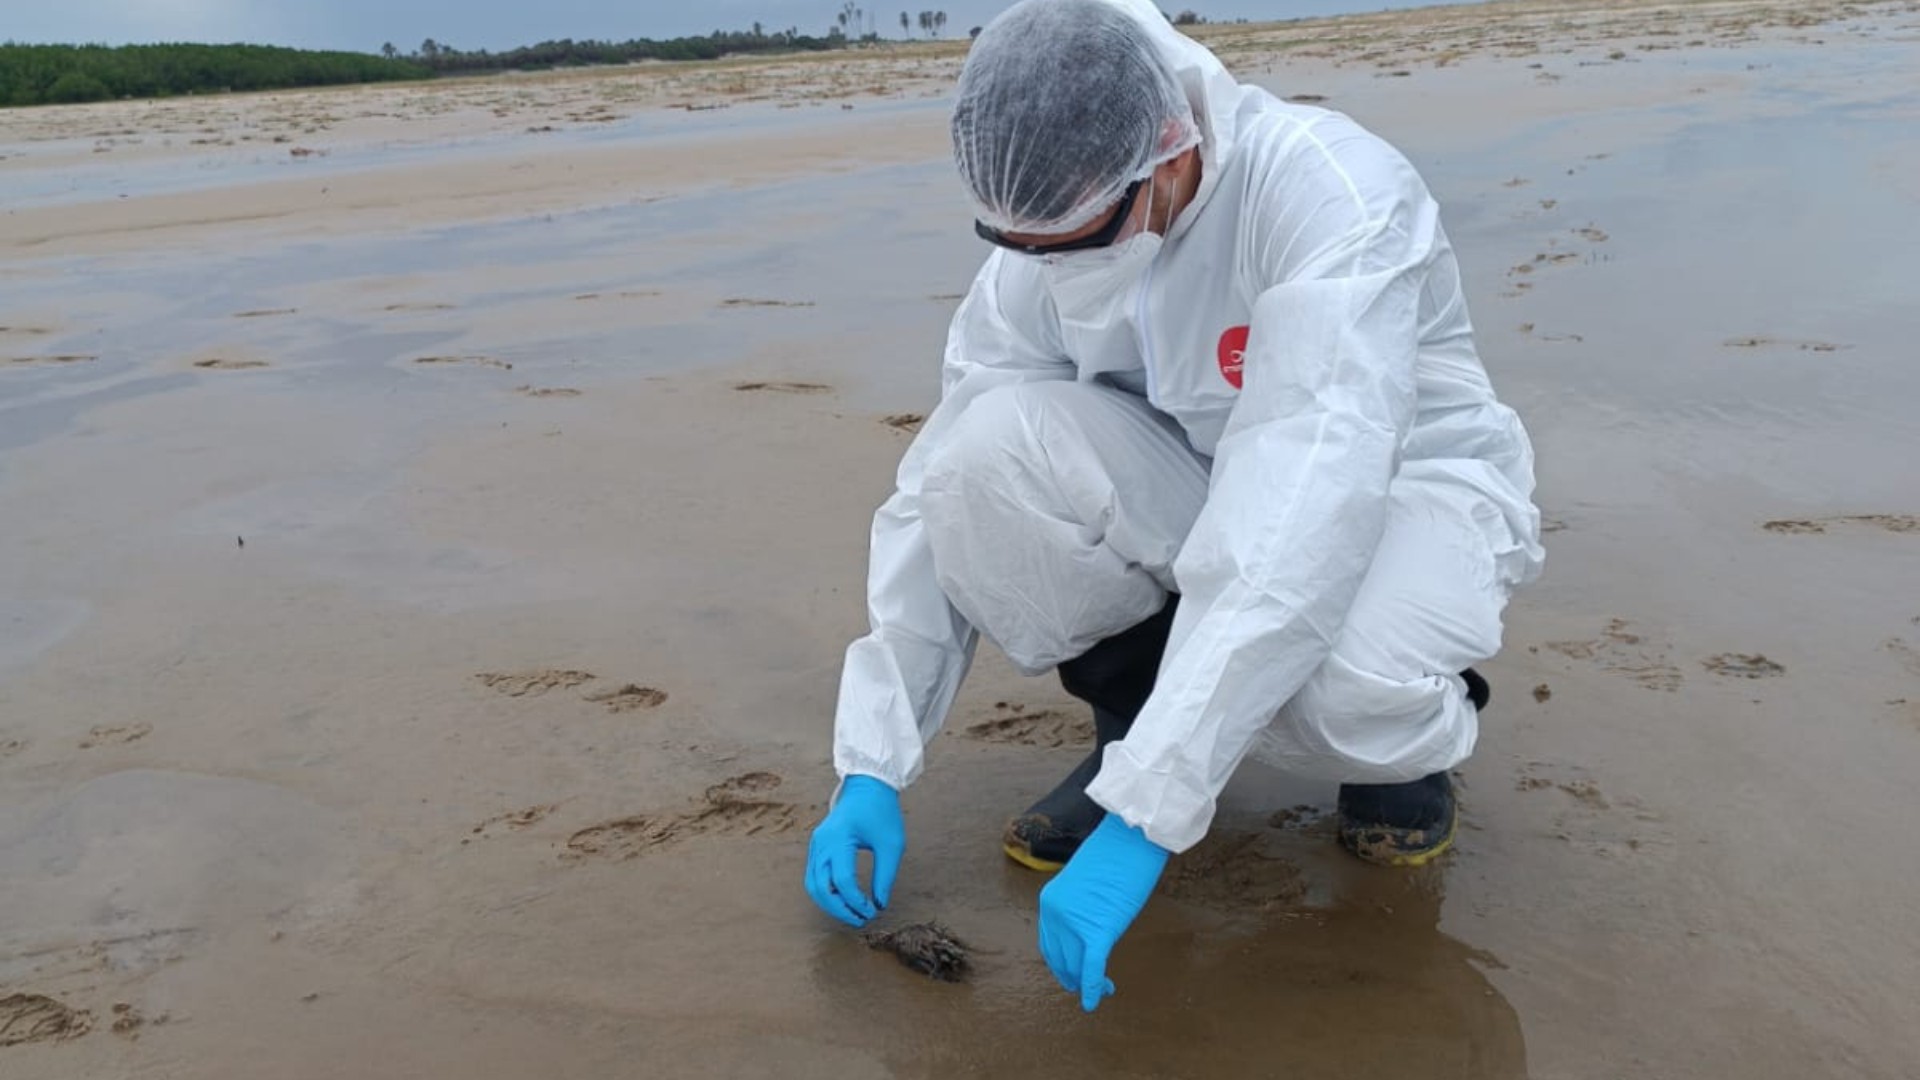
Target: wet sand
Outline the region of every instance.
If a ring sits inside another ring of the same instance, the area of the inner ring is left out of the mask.
[[[1920,374],[1912,366],[1913,251],[1920,250],[1920,6],[1730,3],[1653,7],[1516,3],[1205,32],[1244,77],[1348,111],[1405,148],[1441,197],[1491,374],[1537,439],[1549,575],[1515,603],[1478,755],[1461,770],[1465,824],[1457,855],[1420,874],[1370,871],[1334,851],[1324,814],[1334,793],[1250,766],[1235,778],[1213,836],[1180,860],[1113,962],[1120,993],[1091,1018],[1053,985],[1032,946],[1036,878],[998,853],[1000,823],[1077,759],[1087,724],[1052,681],[1019,679],[987,648],[907,805],[910,848],[891,918],[943,921],[977,950],[967,983],[928,981],[817,914],[798,887],[806,833],[830,791],[829,725],[842,647],[860,631],[867,520],[935,390],[943,325],[982,255],[942,155],[954,49],[0,113],[0,1076],[21,1077],[1023,1076],[1902,1077],[1920,1075],[1912,778],[1920,774]]]

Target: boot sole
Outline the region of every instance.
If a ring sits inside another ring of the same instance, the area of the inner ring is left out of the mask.
[[[1450,818],[1445,835],[1436,843],[1416,851],[1395,851],[1381,828],[1342,829],[1339,835],[1341,846],[1363,861],[1374,865],[1404,868],[1414,868],[1426,865],[1450,850],[1457,834],[1458,818],[1457,813]],[[1368,832],[1383,833],[1381,840],[1369,843],[1363,837]]]
[[[1003,847],[1004,853],[1015,862],[1030,869],[1044,873],[1052,873],[1061,870],[1065,864],[1041,858],[1033,854],[1023,846],[1010,842],[1004,842]]]

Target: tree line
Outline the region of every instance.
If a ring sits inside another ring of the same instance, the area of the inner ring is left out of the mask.
[[[0,43],[0,107],[10,107],[420,79],[507,70],[629,63],[644,60],[706,60],[742,53],[812,51],[844,47],[847,38],[835,31],[819,38],[791,30],[768,33],[757,24],[749,31],[667,40],[637,39],[625,42],[555,40],[502,52],[465,51],[427,39],[415,52],[404,54],[389,43],[379,55],[252,45],[157,44],[113,47]]]
[[[153,97],[232,90],[243,91],[425,78],[432,73],[411,61],[350,52],[314,51],[267,46],[170,44],[121,47],[5,44],[0,44],[0,107],[81,102],[133,97]]]
[[[750,30],[659,40],[639,38],[622,42],[564,39],[497,52],[461,49],[429,38],[407,53],[389,42],[378,55],[254,45],[159,44],[121,46],[0,44],[0,107],[391,81],[509,70],[623,64],[644,61],[712,60],[729,55],[815,51],[843,48],[853,41],[876,42],[875,13],[846,2],[824,35],[802,34],[797,28],[769,31],[757,22]],[[919,30],[930,36],[940,35],[948,21],[945,12],[923,10],[918,17]],[[902,34],[910,33],[909,14],[900,12]]]
[[[493,53],[487,49],[465,50],[429,38],[411,53],[402,54],[391,42],[382,47],[383,58],[414,64],[436,74],[473,74],[493,71],[621,64],[651,60],[669,61],[710,60],[730,55],[830,50],[845,47],[849,38],[836,26],[823,36],[803,35],[797,28],[768,32],[758,22],[748,31],[714,31],[711,35],[662,40],[641,38],[623,42],[563,39]]]

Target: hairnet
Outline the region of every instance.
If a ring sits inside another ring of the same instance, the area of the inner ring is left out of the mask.
[[[1137,15],[1106,0],[1023,0],[993,21],[976,40],[961,75],[951,127],[957,166],[985,224],[1002,230],[1046,235],[1070,232],[1084,226],[1120,198],[1126,186],[1201,139],[1186,93]]]

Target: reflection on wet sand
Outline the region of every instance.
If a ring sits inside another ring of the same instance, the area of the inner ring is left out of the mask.
[[[1092,1017],[1079,1016],[1077,1003],[1026,970],[1030,941],[1010,941],[978,963],[978,972],[963,989],[934,982],[871,957],[850,934],[823,940],[815,957],[814,981],[831,1016],[888,1016],[890,1050],[882,1060],[897,1075],[1044,1075],[1064,1077],[1259,1076],[1345,1077],[1399,1075],[1414,1062],[1422,1074],[1515,1080],[1529,1076],[1523,1030],[1514,1009],[1485,977],[1499,962],[1439,931],[1444,872],[1405,874],[1355,876],[1322,902],[1273,904],[1253,913],[1229,891],[1181,898],[1165,892],[1151,903],[1109,970],[1120,993]],[[925,1036],[962,1030],[983,1033],[975,1040]]]

